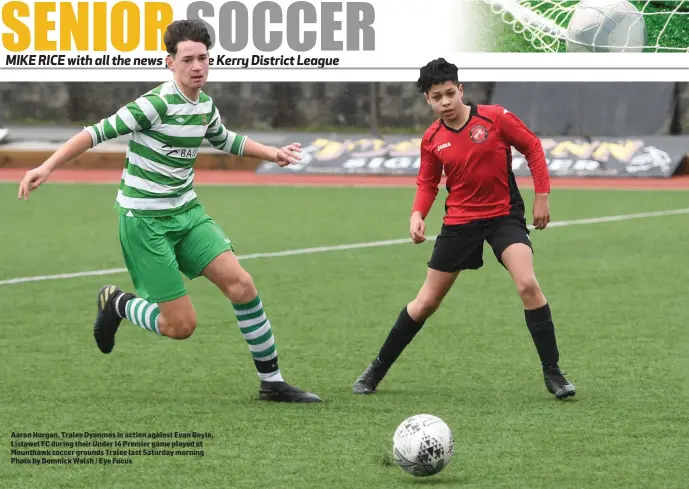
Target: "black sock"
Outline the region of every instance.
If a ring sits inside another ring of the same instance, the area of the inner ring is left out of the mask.
[[[115,310],[117,315],[121,318],[126,318],[126,305],[128,301],[136,297],[134,294],[123,292],[120,296],[115,299]]]
[[[546,368],[550,367],[557,368],[559,360],[559,353],[556,340],[554,326],[549,305],[549,303],[535,310],[525,310],[525,317],[527,325],[532,337],[540,358],[543,367]]]
[[[278,358],[276,355],[273,359],[265,361],[253,360],[258,373],[267,376],[274,374],[279,373]]]
[[[418,322],[410,317],[405,306],[400,313],[396,321],[378,354],[378,359],[387,371],[422,327],[425,321]]]

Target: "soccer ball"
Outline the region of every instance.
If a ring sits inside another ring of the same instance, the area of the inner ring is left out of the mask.
[[[582,0],[577,6],[569,23],[568,30],[567,51],[572,52],[641,52],[647,41],[647,28],[642,13],[627,0]]]
[[[454,441],[452,432],[446,423],[438,417],[428,414],[419,414],[410,417],[403,421],[397,428],[393,437],[393,455],[396,463],[405,471],[415,476],[426,477],[439,473],[449,464],[454,454]]]

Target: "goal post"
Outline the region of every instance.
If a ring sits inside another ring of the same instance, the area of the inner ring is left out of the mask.
[[[570,0],[481,0],[490,7],[493,14],[516,35],[523,37],[535,51],[554,52],[564,51],[569,40],[567,27],[577,6],[581,2]],[[642,48],[646,52],[678,52],[689,53],[689,0],[667,1],[631,1],[641,14],[648,29],[648,44]]]

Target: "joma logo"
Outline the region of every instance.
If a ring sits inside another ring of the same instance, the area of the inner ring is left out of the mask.
[[[442,144],[438,146],[437,146],[436,150],[439,152],[446,148],[451,147],[451,143],[447,142],[447,143]]]

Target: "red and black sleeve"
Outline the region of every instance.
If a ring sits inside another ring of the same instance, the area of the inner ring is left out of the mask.
[[[424,219],[429,212],[438,193],[438,186],[442,177],[443,166],[441,161],[436,157],[428,147],[426,142],[422,140],[421,147],[421,160],[419,173],[417,177],[417,189],[413,205],[412,212],[418,211],[422,213]]]
[[[503,112],[499,118],[499,124],[500,132],[507,143],[514,147],[525,156],[534,182],[535,193],[550,193],[550,179],[544,151],[540,140],[518,117],[507,110],[503,108]]]

